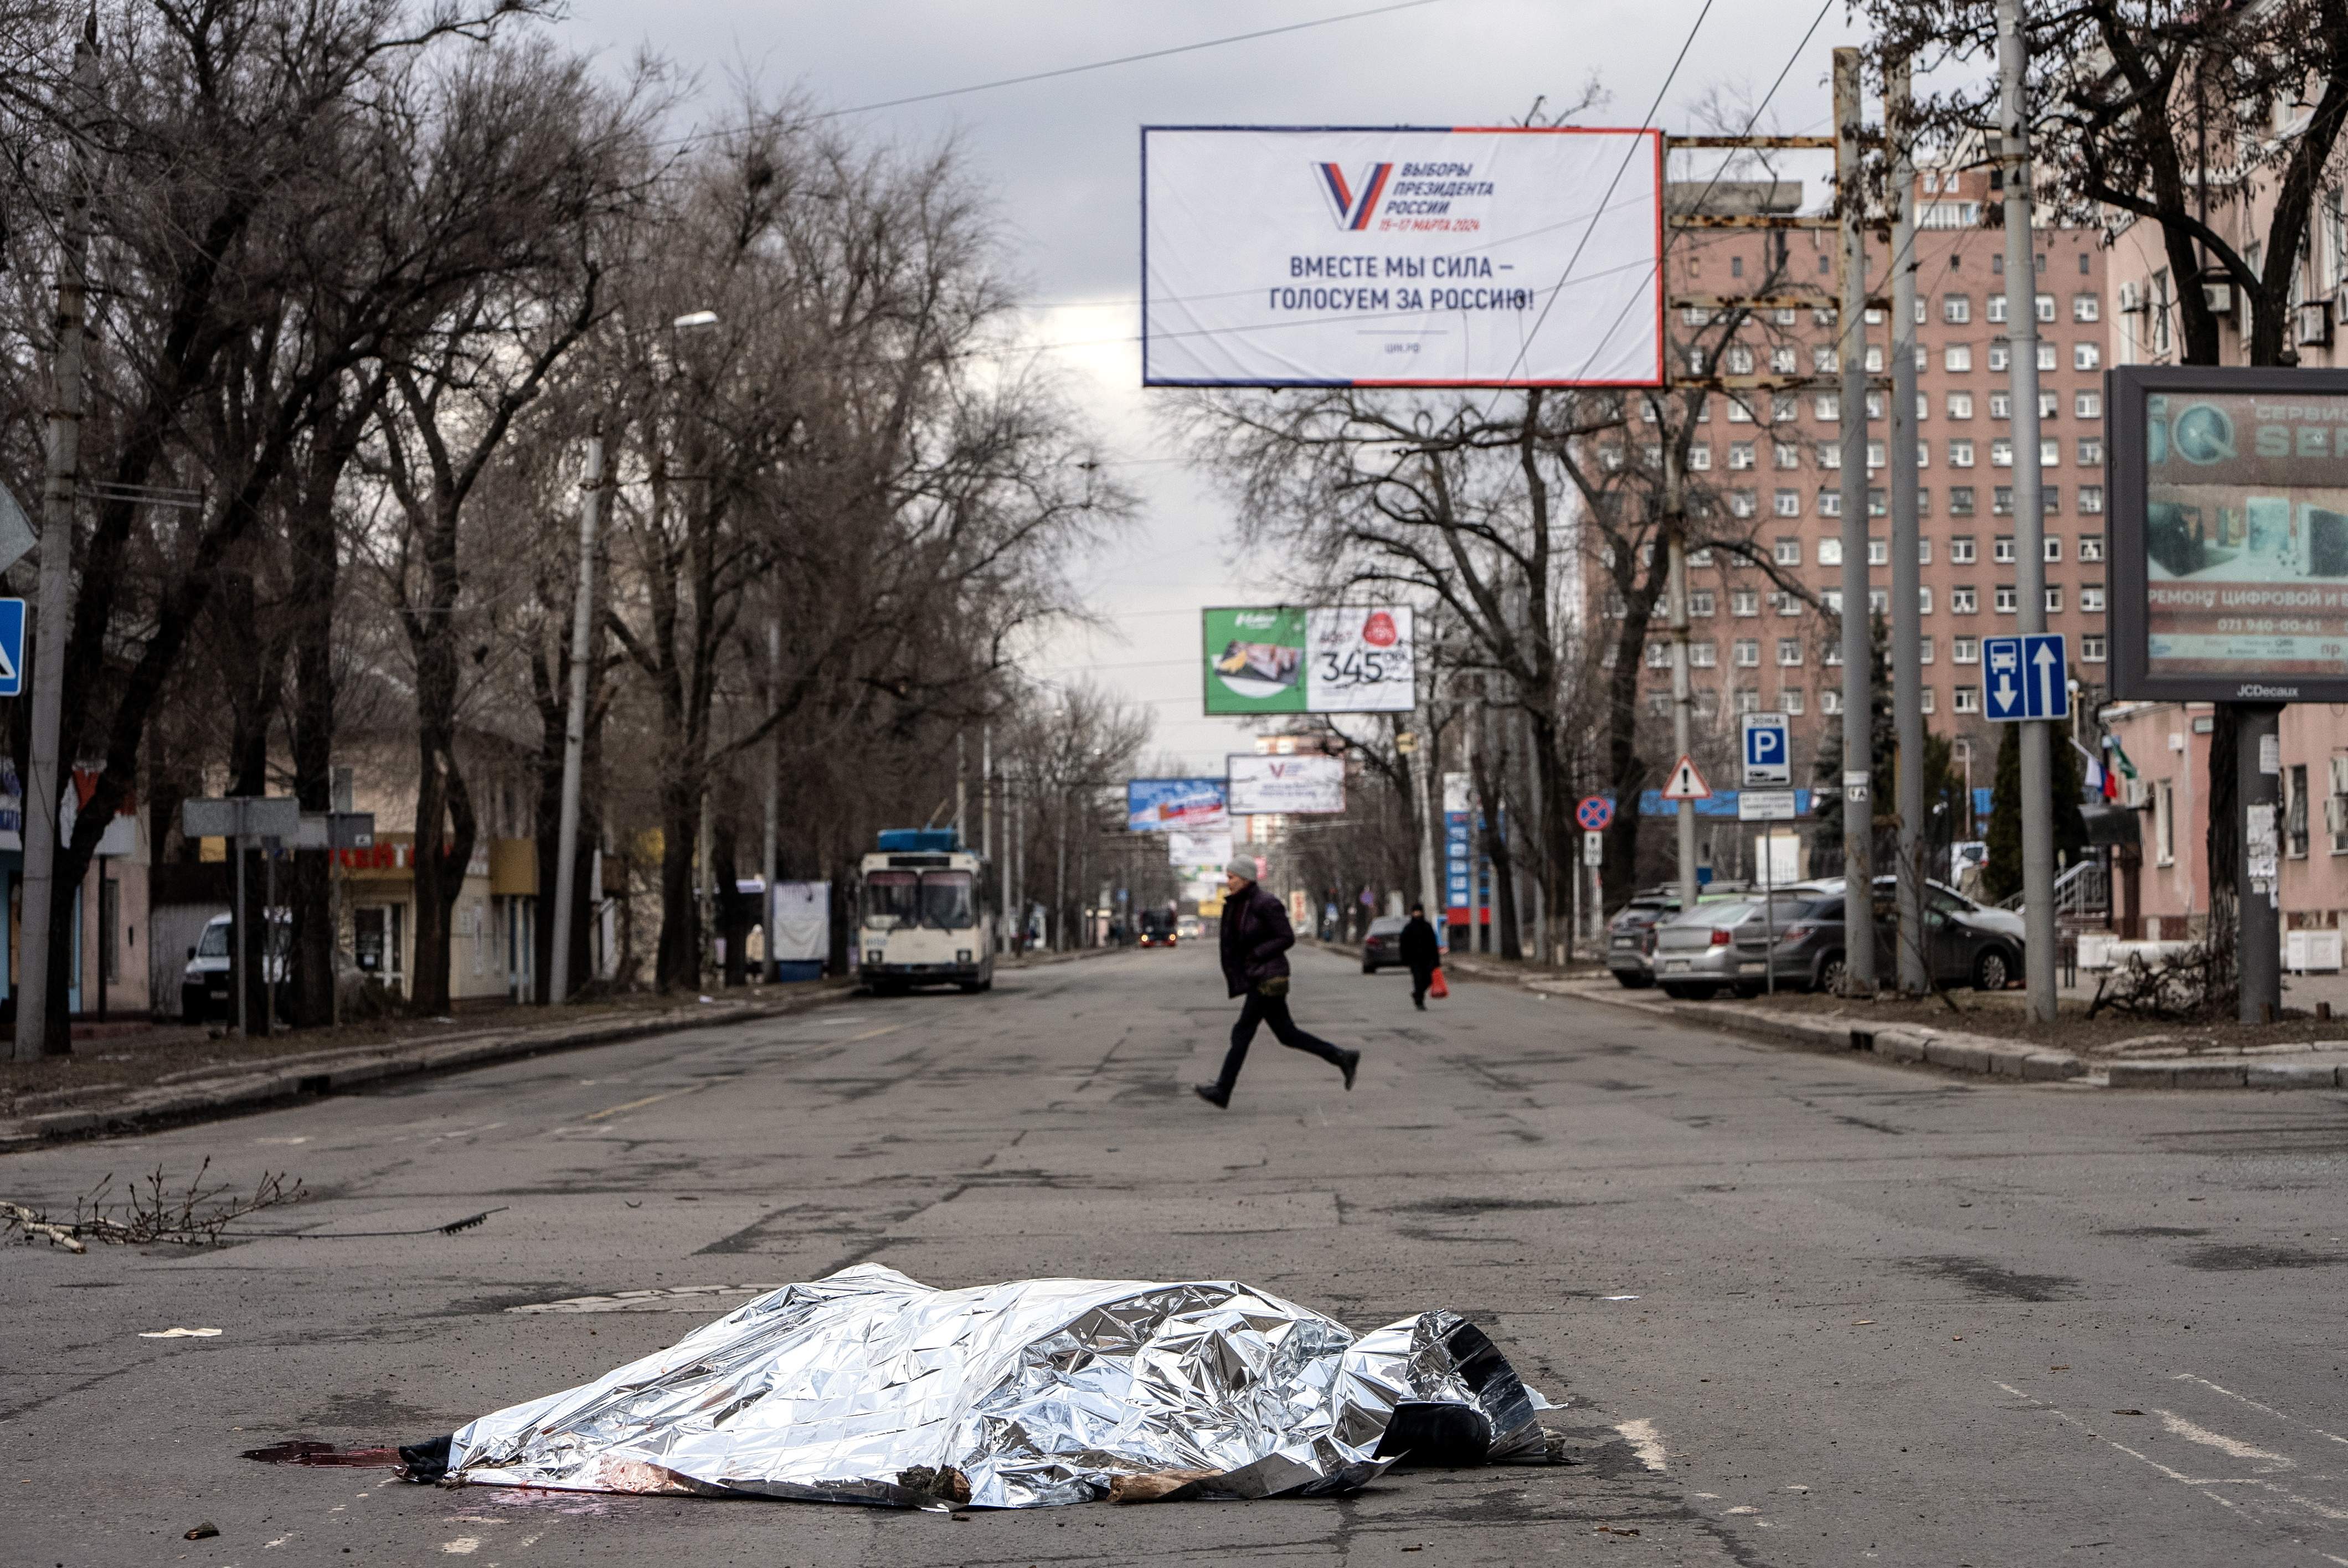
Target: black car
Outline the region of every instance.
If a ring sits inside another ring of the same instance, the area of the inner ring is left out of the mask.
[[[1924,918],[1931,979],[1939,987],[1972,985],[1976,989],[2001,990],[2020,982],[2024,971],[2024,948],[2010,912],[1985,908],[1939,885],[1927,884]],[[1838,989],[1845,967],[1843,895],[1838,891],[1810,900],[1781,933],[1772,960],[1779,985],[1793,979],[1820,991]],[[1883,878],[1874,889],[1876,968],[1879,983],[1891,983],[1899,973],[1899,956],[1896,908],[1890,879]]]
[[[1366,975],[1375,974],[1380,968],[1401,964],[1400,936],[1407,922],[1403,917],[1389,916],[1377,917],[1372,921],[1362,945],[1362,972]]]

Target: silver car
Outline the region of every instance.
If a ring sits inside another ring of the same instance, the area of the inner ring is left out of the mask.
[[[1693,911],[1663,920],[1655,928],[1654,973],[1661,990],[1676,999],[1707,999],[1725,989],[1745,995],[1759,994],[1768,983],[1772,918],[1780,937],[1805,899],[1781,895],[1773,902],[1760,899],[1700,905]],[[1780,984],[1792,978],[1781,972]]]

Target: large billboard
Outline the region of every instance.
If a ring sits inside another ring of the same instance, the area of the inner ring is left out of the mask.
[[[1559,128],[1145,127],[1142,133],[1143,379],[1145,385],[1655,386],[1663,383],[1662,138],[1656,131]]]
[[[1276,755],[1233,753],[1226,761],[1231,815],[1337,815],[1344,811],[1344,758],[1319,753]]]
[[[1224,832],[1229,828],[1224,780],[1213,778],[1158,778],[1128,780],[1128,832]]]
[[[1416,699],[1414,615],[1407,606],[1262,607],[1210,608],[1202,612],[1204,712],[1212,715],[1311,712],[1409,712]]]
[[[2110,375],[2111,474],[2110,552],[2113,693],[2127,699],[2348,702],[2348,371],[2131,366]]]
[[[1219,874],[1233,856],[1233,837],[1227,830],[1217,832],[1170,831],[1166,836],[1169,864],[1179,868],[1210,869]]]

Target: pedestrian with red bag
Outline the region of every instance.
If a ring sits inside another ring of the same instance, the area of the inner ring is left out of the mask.
[[[1417,1010],[1425,1010],[1425,999],[1431,989],[1439,999],[1448,993],[1442,986],[1439,966],[1441,954],[1437,936],[1432,925],[1426,920],[1423,905],[1414,904],[1410,909],[1410,917],[1399,937],[1399,956],[1411,975],[1413,1002]]]

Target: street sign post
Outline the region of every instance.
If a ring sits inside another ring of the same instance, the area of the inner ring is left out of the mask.
[[[1603,866],[1603,835],[1596,832],[1586,832],[1582,837],[1582,863],[1585,867],[1596,868]]]
[[[1792,790],[1746,790],[1739,791],[1737,797],[1738,821],[1745,822],[1792,821],[1798,818],[1797,797]]]
[[[24,646],[27,602],[20,599],[0,599],[0,696],[17,697],[23,693]]]
[[[1787,716],[1782,712],[1754,712],[1741,716],[1743,774],[1742,783],[1746,789],[1763,785],[1790,785],[1791,776]]]
[[[292,797],[232,796],[217,798],[190,798],[182,802],[182,833],[190,839],[218,837],[231,840],[235,869],[235,905],[232,926],[235,935],[234,985],[237,999],[237,1034],[242,1038],[249,1034],[245,867],[243,851],[253,839],[273,838],[298,847],[303,835],[303,816],[298,799]],[[263,966],[267,965],[266,919],[264,916]],[[371,834],[373,816],[366,819]],[[264,980],[263,997],[271,993]]]
[[[2064,719],[2069,716],[2066,647],[2063,633],[2039,633],[1983,638],[1985,715],[1992,722]]]

